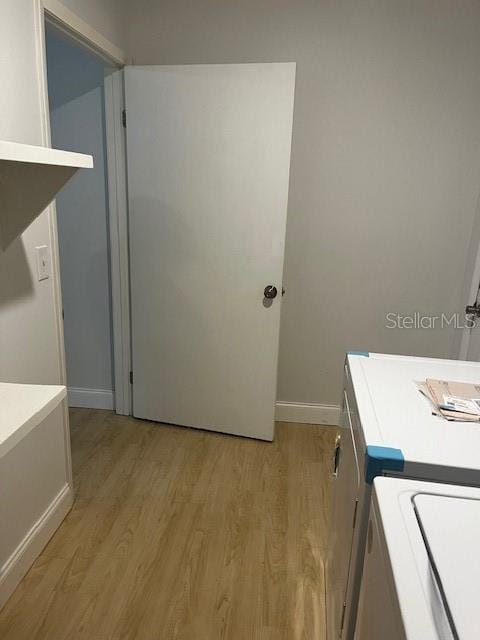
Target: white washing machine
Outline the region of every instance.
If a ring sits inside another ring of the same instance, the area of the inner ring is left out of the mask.
[[[373,479],[378,476],[392,476],[480,487],[480,425],[473,423],[454,423],[433,415],[428,400],[419,393],[416,383],[431,378],[480,383],[480,363],[363,353],[348,353],[346,360],[342,420],[343,427],[337,439],[332,467],[332,511],[330,521],[329,550],[326,564],[327,598],[327,640],[353,640],[363,564]]]
[[[375,478],[369,524],[355,640],[477,640],[480,636],[478,613],[480,589],[480,489],[435,483],[379,477]]]

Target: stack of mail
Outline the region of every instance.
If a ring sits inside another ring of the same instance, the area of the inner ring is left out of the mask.
[[[441,416],[450,421],[473,422],[480,422],[480,384],[476,384],[430,379],[426,379],[426,381],[417,383],[419,390],[429,399],[432,404],[434,414]]]

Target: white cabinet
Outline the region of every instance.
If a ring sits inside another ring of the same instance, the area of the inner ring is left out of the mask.
[[[73,494],[71,484],[69,425],[65,421],[65,387],[59,386],[27,385],[0,383],[0,506],[0,607],[5,603],[68,512],[72,504]]]

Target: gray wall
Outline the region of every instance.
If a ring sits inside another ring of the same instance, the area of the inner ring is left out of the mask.
[[[103,81],[104,83],[104,65],[98,59],[70,42],[52,29],[48,29],[46,38],[49,98],[50,103],[52,143],[54,147],[92,154],[94,158],[94,170],[80,172],[66,185],[57,198],[57,212],[64,321],[67,381],[69,387],[112,391],[111,319],[108,244],[108,222]]]
[[[62,4],[110,41],[125,51],[127,27],[127,22],[125,19],[125,8],[128,3],[135,5],[131,0],[60,0]]]
[[[385,328],[386,312],[442,314],[458,310],[467,249],[480,183],[480,5],[477,1],[425,0],[221,0],[163,0],[138,0],[130,5],[128,49],[136,64],[157,64],[292,61],[298,62],[285,275],[286,291],[282,319],[278,399],[298,402],[339,403],[344,352],[350,348],[435,356],[449,356],[453,337],[451,330],[389,330]]]

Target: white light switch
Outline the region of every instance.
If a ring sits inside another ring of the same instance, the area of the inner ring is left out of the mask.
[[[37,268],[38,280],[41,281],[49,278],[50,272],[50,257],[48,247],[45,245],[36,247],[37,264]]]

